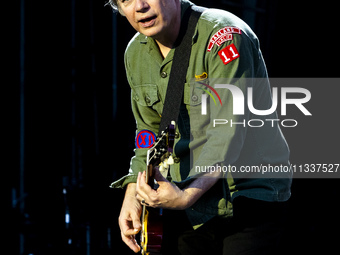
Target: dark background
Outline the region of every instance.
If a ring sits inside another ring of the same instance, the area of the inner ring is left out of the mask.
[[[123,17],[113,13],[104,0],[34,1],[17,0],[6,3],[3,8],[3,54],[2,96],[3,108],[2,123],[5,130],[2,134],[4,157],[2,170],[4,189],[3,239],[8,246],[5,254],[128,254],[128,250],[121,241],[117,222],[124,191],[110,189],[109,184],[126,173],[133,153],[135,124],[130,107],[130,93],[124,72],[123,56],[126,45],[135,32]],[[226,9],[241,17],[253,28],[260,40],[270,77],[338,77],[338,24],[335,1],[281,1],[275,0],[201,1],[195,0],[195,4]],[[339,237],[339,179],[294,179],[285,244],[282,249],[283,253],[300,252],[307,254],[325,253],[337,248]],[[313,95],[308,107],[316,115],[296,128],[283,130],[292,152],[292,163],[339,163],[339,146],[338,95],[339,89],[335,86],[332,91],[322,91]],[[70,224],[65,223],[65,212],[70,212]],[[304,83],[301,87],[308,88]]]

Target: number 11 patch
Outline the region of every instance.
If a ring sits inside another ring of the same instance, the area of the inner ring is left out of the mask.
[[[233,44],[230,45],[218,52],[219,55],[225,65],[229,64],[231,62],[236,59],[240,57],[239,52],[237,50],[235,45]]]

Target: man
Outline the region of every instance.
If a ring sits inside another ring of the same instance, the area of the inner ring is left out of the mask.
[[[184,94],[178,121],[178,137],[175,142],[175,163],[171,168],[172,182],[167,181],[157,170],[155,178],[160,186],[157,190],[152,190],[145,182],[146,153],[159,128],[174,54],[176,49],[184,14],[193,4],[187,0],[111,0],[111,6],[125,16],[137,33],[126,48],[125,63],[128,81],[131,87],[131,98],[133,113],[137,123],[135,156],[131,160],[130,173],[110,186],[114,188],[127,188],[119,219],[122,239],[135,253],[141,250],[134,236],[142,229],[140,220],[142,204],[152,207],[186,212],[173,221],[172,229],[177,229],[176,220],[182,227],[187,218],[191,227],[180,233],[174,240],[170,254],[178,252],[182,254],[272,254],[282,228],[282,220],[286,203],[290,196],[291,177],[289,173],[278,176],[252,176],[243,172],[239,174],[224,171],[220,169],[251,169],[244,166],[289,166],[289,149],[277,124],[273,120],[278,119],[275,112],[265,116],[256,116],[257,121],[271,120],[270,125],[261,125],[255,129],[249,120],[254,117],[248,109],[244,109],[243,114],[233,114],[233,94],[240,91],[247,95],[249,86],[253,88],[254,108],[264,110],[271,108],[272,103],[266,68],[259,47],[258,39],[248,26],[240,19],[228,12],[214,9],[206,9],[199,18],[192,41],[192,50],[185,84],[183,84]],[[236,87],[215,91],[221,105],[209,104],[207,112],[202,111],[204,94],[212,94],[213,85],[229,83]],[[215,166],[221,171],[205,171],[203,166]],[[215,125],[222,119],[232,125]]]

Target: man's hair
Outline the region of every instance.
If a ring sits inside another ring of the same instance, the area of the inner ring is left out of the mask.
[[[117,0],[109,0],[106,4],[106,5],[110,5],[112,7],[113,11],[116,11],[114,12],[118,11],[118,7]]]

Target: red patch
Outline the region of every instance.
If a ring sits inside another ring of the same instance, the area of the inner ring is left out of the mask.
[[[233,34],[241,34],[241,29],[240,29],[236,27],[226,27],[222,29],[221,29],[213,35],[211,39],[210,40],[209,45],[207,51],[210,52],[213,48],[216,43],[217,46],[221,46],[224,42],[233,40]]]
[[[151,131],[147,130],[143,130],[139,132],[136,137],[136,147],[140,149],[145,148],[151,148],[156,139],[156,135]]]
[[[234,60],[240,57],[240,55],[234,44],[232,44],[230,45],[218,52],[219,55],[224,64],[226,65],[233,61]]]

